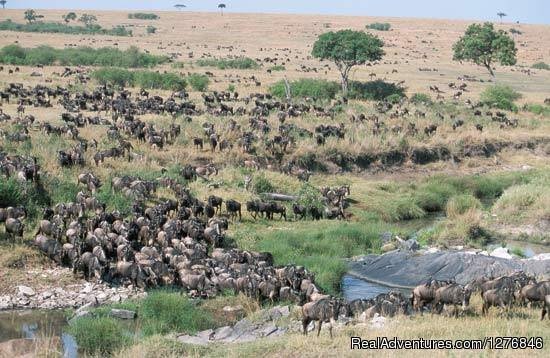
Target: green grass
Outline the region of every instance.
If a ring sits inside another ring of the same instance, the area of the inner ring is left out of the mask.
[[[528,104],[524,105],[523,110],[526,111],[539,115],[541,115],[545,117],[550,117],[550,105],[532,104]]]
[[[433,102],[431,98],[428,94],[420,93],[414,93],[410,98],[410,102],[415,104],[418,105],[420,104],[429,105],[433,104]]]
[[[308,97],[320,100],[324,100],[333,99],[340,90],[340,85],[337,83],[332,81],[313,79],[300,79],[289,82],[291,95],[294,98],[304,98]],[[285,82],[281,80],[270,87],[270,93],[279,98],[286,98]]]
[[[250,58],[244,57],[237,57],[239,58],[215,59],[200,59],[196,61],[196,65],[203,67],[216,67],[223,70],[226,69],[255,69],[259,68],[259,64],[254,60]]]
[[[107,84],[119,87],[124,87],[128,86],[135,87],[139,87],[147,89],[181,90],[186,87],[187,83],[184,78],[175,73],[163,73],[152,71],[131,71],[120,68],[102,68],[92,72],[92,77],[101,84]]]
[[[127,68],[152,67],[167,62],[168,58],[164,56],[159,56],[143,53],[137,47],[132,47],[124,51],[113,48],[107,47],[95,49],[88,47],[68,48],[58,49],[48,46],[41,46],[34,48],[24,48],[18,45],[13,44],[3,47],[0,51],[0,63],[16,65],[60,65],[64,66],[71,65],[94,66],[115,66]]]
[[[67,330],[75,339],[80,350],[86,354],[103,356],[110,355],[126,346],[132,344],[132,338],[125,334],[124,330],[120,322],[115,319],[107,317],[92,318],[88,317],[83,317],[72,322]]]
[[[96,24],[88,26],[76,26],[53,22],[37,22],[21,24],[22,23],[16,23],[8,19],[0,22],[0,31],[32,32],[35,33],[51,33],[74,34],[103,35],[120,36],[132,36],[132,31],[122,26],[117,26],[110,29],[105,29]]]
[[[339,292],[341,276],[348,270],[343,258],[379,251],[379,233],[384,230],[384,225],[376,221],[360,223],[355,223],[332,221],[321,221],[308,225],[302,223],[280,224],[267,230],[261,229],[256,225],[239,226],[236,230],[234,237],[239,246],[260,251],[272,252],[276,265],[285,265],[290,264],[303,265],[316,274],[315,279],[317,284],[328,292],[335,294]]]
[[[281,71],[286,71],[286,67],[282,65],[276,65],[269,68],[269,69],[274,72]]]

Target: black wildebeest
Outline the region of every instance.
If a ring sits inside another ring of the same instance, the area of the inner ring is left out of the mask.
[[[238,202],[232,199],[228,199],[230,200],[226,200],[226,208],[228,213],[231,218],[235,218],[238,214],[240,221],[242,218],[241,207],[241,203]]]
[[[456,307],[458,305],[462,305],[462,308],[464,311],[469,304],[471,293],[471,289],[455,283],[447,286],[442,287],[436,290],[434,299],[433,304],[433,311],[441,312],[445,304],[452,304],[455,308],[454,313],[456,317],[458,313]]]
[[[488,310],[491,306],[500,307],[503,309],[508,308],[511,306],[513,299],[513,292],[507,287],[500,289],[492,289],[484,292],[482,296],[483,299],[482,314],[485,315],[487,314]]]

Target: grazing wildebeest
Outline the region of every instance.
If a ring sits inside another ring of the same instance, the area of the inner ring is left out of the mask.
[[[302,320],[303,334],[307,336],[307,328],[311,321],[318,321],[319,323],[317,329],[317,336],[319,336],[321,328],[323,322],[329,323],[329,331],[331,339],[332,337],[332,324],[337,321],[340,310],[341,302],[337,299],[326,298],[316,301],[307,303],[302,306],[302,313],[303,317]]]
[[[209,204],[216,209],[216,213],[220,212],[222,208],[223,199],[220,197],[216,197],[218,196],[210,195],[207,200],[208,204]]]
[[[447,286],[442,287],[436,290],[434,299],[433,304],[433,311],[441,312],[445,304],[451,304],[455,307],[454,313],[456,317],[458,314],[456,305],[462,305],[462,308],[464,311],[469,304],[471,293],[470,289],[461,285],[455,283]]]
[[[231,218],[235,218],[238,214],[240,220],[242,219],[241,208],[241,203],[238,202],[232,199],[228,199],[230,200],[226,200],[226,207],[227,211]]]
[[[487,314],[488,310],[491,306],[500,307],[503,309],[508,308],[511,306],[513,299],[513,292],[507,287],[500,289],[492,289],[484,292],[482,296],[483,299],[482,314],[485,315]]]
[[[22,222],[19,219],[15,218],[8,218],[5,222],[5,227],[6,233],[13,237],[18,237],[22,238],[23,236],[24,226]]]
[[[193,137],[193,143],[196,149],[198,149],[202,150],[203,148],[203,140],[204,139],[195,137],[194,139]]]

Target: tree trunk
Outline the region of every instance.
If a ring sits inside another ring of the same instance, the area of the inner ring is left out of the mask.
[[[486,64],[485,66],[489,72],[492,77],[496,77],[495,76],[494,72],[490,64]]]
[[[348,78],[343,75],[342,74],[342,79],[341,83],[342,87],[342,91],[344,98],[347,95],[348,91]]]
[[[293,196],[289,195],[274,193],[262,193],[261,196],[262,196],[269,200],[280,201],[295,201],[299,198],[297,196]]]

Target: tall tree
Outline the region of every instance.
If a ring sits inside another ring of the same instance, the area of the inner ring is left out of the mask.
[[[2,8],[5,9],[5,6],[7,2],[7,0],[0,0],[0,5],[2,5]]]
[[[494,78],[492,66],[494,62],[510,66],[516,64],[517,60],[516,57],[517,51],[514,40],[503,30],[495,31],[493,24],[488,22],[483,24],[473,24],[469,26],[464,34],[453,47],[454,53],[453,60],[458,61],[471,61],[478,65],[484,66]]]
[[[37,17],[37,13],[33,9],[29,9],[24,12],[24,18],[28,23],[32,23],[36,21]]]
[[[186,5],[182,4],[175,4],[174,7],[179,10],[183,10],[181,9],[186,8]]]
[[[226,7],[227,6],[223,3],[220,3],[218,6],[219,10],[220,8],[221,14],[223,17],[223,11]]]
[[[84,15],[83,13],[78,21],[82,22],[87,27],[89,27],[93,25],[97,20],[96,16],[88,14],[85,13]]]
[[[352,68],[357,65],[362,65],[374,61],[380,60],[384,56],[383,45],[383,41],[374,35],[360,31],[346,30],[342,30],[337,32],[330,32],[320,35],[313,47],[312,54],[315,58],[322,60],[330,60],[335,63],[341,75],[342,92],[345,96],[348,91],[349,74]]]
[[[77,14],[74,12],[70,12],[62,16],[62,18],[67,24],[71,21],[73,21],[77,19]]]
[[[502,23],[503,16],[504,17],[508,16],[507,15],[506,13],[502,12],[498,12],[497,15],[500,19]]]

